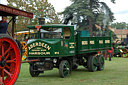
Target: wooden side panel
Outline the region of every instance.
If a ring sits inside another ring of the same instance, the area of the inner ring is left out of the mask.
[[[77,41],[77,46],[76,51],[77,49],[77,54],[81,54],[86,53],[96,52],[104,50],[109,50],[111,47],[111,37],[80,37],[80,33],[78,33],[77,36],[76,43]]]

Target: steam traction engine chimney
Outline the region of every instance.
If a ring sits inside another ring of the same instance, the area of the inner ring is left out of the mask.
[[[39,25],[44,25],[45,23],[45,18],[38,18],[39,22]]]

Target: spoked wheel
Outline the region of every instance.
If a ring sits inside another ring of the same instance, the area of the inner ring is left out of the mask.
[[[30,75],[33,77],[38,77],[40,73],[37,69],[36,65],[34,65],[34,63],[30,65],[29,68]]]
[[[63,78],[67,77],[70,73],[70,69],[71,70],[69,62],[66,60],[62,60],[59,66],[59,73],[62,78]]]
[[[98,67],[99,72],[100,71],[104,69],[104,58],[101,54],[98,59],[99,66]]]
[[[17,79],[20,71],[21,62],[20,53],[18,46],[14,40],[9,36],[4,34],[0,34],[0,85],[13,85]]]
[[[98,60],[96,56],[90,56],[87,63],[88,70],[91,72],[93,72],[97,71],[97,68]]]

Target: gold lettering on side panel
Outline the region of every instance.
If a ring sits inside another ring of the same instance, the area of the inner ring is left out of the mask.
[[[74,42],[70,42],[69,44],[69,48],[75,48],[74,45],[76,44]]]
[[[50,50],[52,48],[48,46],[47,45],[47,49]]]
[[[36,46],[38,46],[38,42],[36,42]]]
[[[39,44],[40,47],[42,45],[40,41]]]
[[[29,52],[29,55],[50,55],[50,52]]]
[[[42,47],[48,50],[50,50],[52,48],[47,44],[39,42],[37,42],[35,43],[30,44],[30,46],[28,46],[28,50],[30,50],[35,47]]]
[[[40,50],[42,51],[46,51],[46,49],[42,49],[44,50]]]
[[[103,44],[103,40],[99,40],[99,44]]]
[[[44,45],[44,43],[42,43],[42,48]]]
[[[44,48],[47,48],[47,44],[46,45],[45,43]]]
[[[33,43],[33,47],[35,47],[35,43]]]
[[[59,52],[54,52],[54,54],[59,54]]]
[[[82,45],[88,45],[88,41],[82,41]]]
[[[108,44],[110,43],[110,40],[105,40],[105,43]]]
[[[29,50],[31,50],[31,47],[28,47]]]
[[[90,41],[90,44],[94,44],[94,41]]]
[[[71,46],[68,48],[75,48],[71,43]]]
[[[76,44],[74,42],[70,42],[69,44]]]

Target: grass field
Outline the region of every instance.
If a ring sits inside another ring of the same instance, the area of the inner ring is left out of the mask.
[[[72,71],[72,74],[70,75],[66,78],[61,78],[59,77],[59,73],[58,69],[54,69],[49,71],[45,71],[44,74],[40,74],[39,77],[31,77],[29,73],[29,64],[22,64],[21,67],[21,71],[17,81],[16,81],[15,85],[128,85],[128,58],[112,58],[112,61],[110,61],[106,60],[105,63],[105,69],[103,71],[91,72],[87,72],[89,71],[85,68],[81,66],[82,67],[80,67],[76,70]]]

